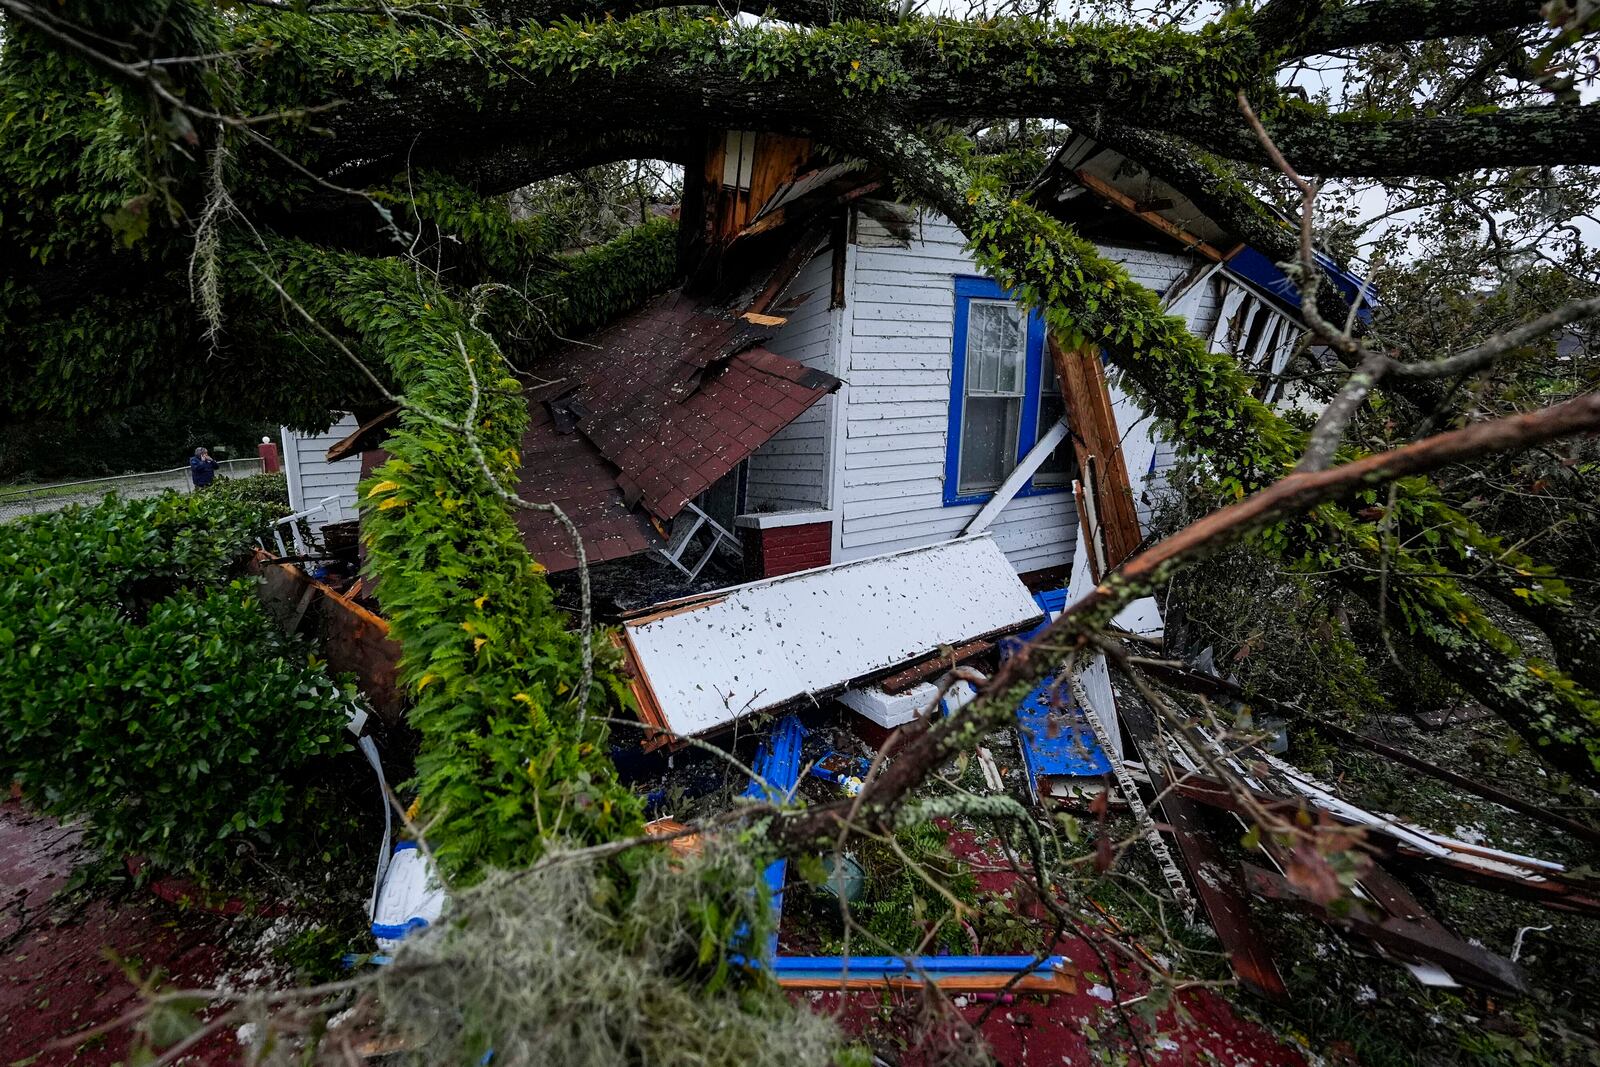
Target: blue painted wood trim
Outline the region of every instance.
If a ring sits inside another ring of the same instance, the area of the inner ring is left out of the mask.
[[[906,958],[896,957],[778,956],[770,963],[775,976],[836,976],[845,973],[847,963],[851,977],[891,977],[919,972],[935,975],[958,975],[1025,972],[1031,975],[1050,976],[1067,964],[1063,956],[1051,956],[1036,964],[1034,955],[1015,956],[930,956]]]
[[[954,276],[955,305],[953,325],[951,387],[947,424],[947,440],[942,498],[944,507],[986,503],[994,492],[962,495],[959,490],[959,469],[965,394],[965,356],[970,301],[974,299],[1016,300],[1014,292],[1003,288],[990,277]],[[1037,442],[1046,330],[1043,320],[1036,312],[1028,310],[1024,394],[1018,432],[1016,462],[1020,462]],[[1060,494],[1068,491],[1071,486],[1036,486],[1030,478],[1016,494],[1018,498]]]

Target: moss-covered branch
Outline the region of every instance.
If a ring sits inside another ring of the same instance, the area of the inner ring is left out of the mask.
[[[570,19],[599,21],[624,18],[644,12],[676,8],[699,8],[714,6],[688,0],[483,0],[482,13],[492,22],[503,25],[518,25],[531,22],[546,24]],[[738,10],[800,24],[825,24],[848,20],[893,21],[896,11],[884,0],[757,0],[753,2],[715,6],[722,13]]]
[[[1272,34],[1269,39],[1286,41],[1285,59],[1362,46],[1458,36],[1476,36],[1543,24],[1542,0],[1369,0],[1357,3],[1326,3],[1313,21],[1299,33],[1283,32],[1279,26],[1261,26]],[[1300,4],[1298,0],[1268,6],[1291,7]]]
[[[1591,166],[1600,164],[1600,104],[1555,104],[1466,114],[1420,117],[1341,114],[1325,115],[1296,106],[1279,109],[1263,120],[1278,148],[1304,173],[1325,177],[1437,176],[1481,169],[1564,164]],[[1207,148],[1235,159],[1265,162],[1265,157],[1244,126],[1223,119],[1196,135]]]
[[[421,736],[415,785],[430,846],[447,874],[470,878],[491,867],[521,868],[555,838],[594,843],[638,831],[638,801],[615,780],[601,720],[629,698],[612,662],[603,656],[586,719],[573,700],[582,689],[576,636],[555,606],[540,563],[529,556],[505,499],[488,484],[460,435],[422,411],[459,423],[472,399],[461,346],[471,355],[479,384],[477,436],[503,483],[514,485],[527,410],[520,386],[498,352],[447,290],[417,277],[405,262],[326,253],[308,245],[280,242],[255,263],[364,360],[387,374],[411,406],[386,444],[391,459],[362,486],[363,531],[378,598],[403,651],[399,678],[413,704],[408,718]],[[570,266],[577,292],[600,273],[615,280],[591,299],[610,298],[610,307],[568,301],[555,304],[561,327],[579,329],[638,301],[670,278],[671,230],[659,226]],[[665,246],[667,253],[648,258],[648,242]]]
[[[963,228],[981,265],[1040,313],[1065,346],[1098,345],[1121,373],[1121,381],[1163,424],[1186,452],[1201,459],[1223,500],[1260,491],[1291,470],[1303,449],[1304,437],[1251,394],[1251,380],[1229,356],[1213,352],[1119,266],[1057,221],[1018,201],[1005,199],[991,182],[974,181],[962,165],[904,129],[850,127],[851,145],[891,170]],[[1416,641],[1518,731],[1553,765],[1584,781],[1600,781],[1600,699],[1553,666],[1527,654],[1450,576],[1461,559],[1507,550],[1444,503],[1425,479],[1401,481],[1393,522],[1432,533],[1404,547],[1386,541],[1379,527],[1340,507],[1326,504],[1304,519],[1278,524],[1261,535],[1266,545],[1288,561],[1326,571],[1355,595],[1378,601],[1380,574],[1390,574],[1386,604]],[[1565,587],[1530,570],[1527,598],[1563,603]],[[1377,500],[1369,489],[1362,504]]]

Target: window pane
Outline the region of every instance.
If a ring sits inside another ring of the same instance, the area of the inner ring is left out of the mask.
[[[1015,466],[1017,457],[1017,438],[1022,402],[1020,397],[1000,398],[968,397],[964,411],[958,482],[958,490],[962,495],[991,491],[997,488]]]
[[[966,361],[966,390],[969,395],[1019,395],[1023,390],[1023,371],[1026,354],[1026,339],[1024,319],[1020,306],[1006,302],[973,300],[969,304]]]

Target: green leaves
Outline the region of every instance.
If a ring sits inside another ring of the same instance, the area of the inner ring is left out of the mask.
[[[151,217],[151,208],[155,199],[154,194],[144,193],[129,199],[115,211],[101,217],[124,248],[130,248],[145,237],[149,229]]]
[[[515,870],[537,857],[552,837],[597,842],[634,831],[641,822],[637,800],[617,780],[606,750],[603,717],[619,712],[627,692],[609,642],[596,640],[596,678],[586,710],[575,705],[581,686],[581,655],[570,620],[555,608],[541,568],[529,556],[508,505],[488,485],[460,434],[407,411],[385,446],[391,458],[360,490],[369,566],[379,578],[391,635],[402,644],[401,684],[414,703],[408,717],[421,736],[414,781],[433,853],[446,875],[469,880],[494,866]],[[442,289],[420,287],[404,264],[323,255],[297,246],[276,261],[287,287],[321,320],[346,332],[353,349],[384,365],[411,403],[458,420],[471,395],[460,344],[480,368],[504,365],[486,336],[470,327],[467,311]],[[579,333],[650,292],[671,261],[671,227],[652,225],[567,264],[553,282],[559,334]],[[488,457],[515,456],[528,413],[516,379],[480,372],[479,442]],[[407,506],[381,506],[400,498]]]
[[[221,494],[168,494],[147,500],[106,502],[0,526],[0,616],[7,619],[5,640],[0,640],[0,778],[19,780],[29,801],[58,817],[87,819],[87,840],[116,861],[132,853],[147,856],[156,868],[212,879],[225,876],[239,860],[239,843],[266,853],[295,843],[322,816],[301,801],[320,760],[344,749],[338,730],[348,699],[320,668],[309,666],[305,648],[283,636],[260,604],[255,581],[235,579],[237,562],[271,508]]]

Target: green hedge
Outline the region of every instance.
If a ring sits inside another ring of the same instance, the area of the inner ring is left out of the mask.
[[[263,519],[281,517],[291,513],[286,476],[282,471],[274,473],[262,473],[239,477],[218,477],[206,491],[207,496],[258,508]]]
[[[305,790],[317,788],[326,757],[347,748],[340,736],[347,697],[301,644],[284,636],[262,608],[254,581],[239,577],[242,557],[274,508],[223,493],[168,494],[148,500],[103,502],[0,526],[0,780],[17,780],[29,802],[56,817],[84,819],[88,841],[110,857],[143,854],[158,869],[214,879],[235,872],[247,857],[294,848],[320,855],[341,812],[304,802]]]

